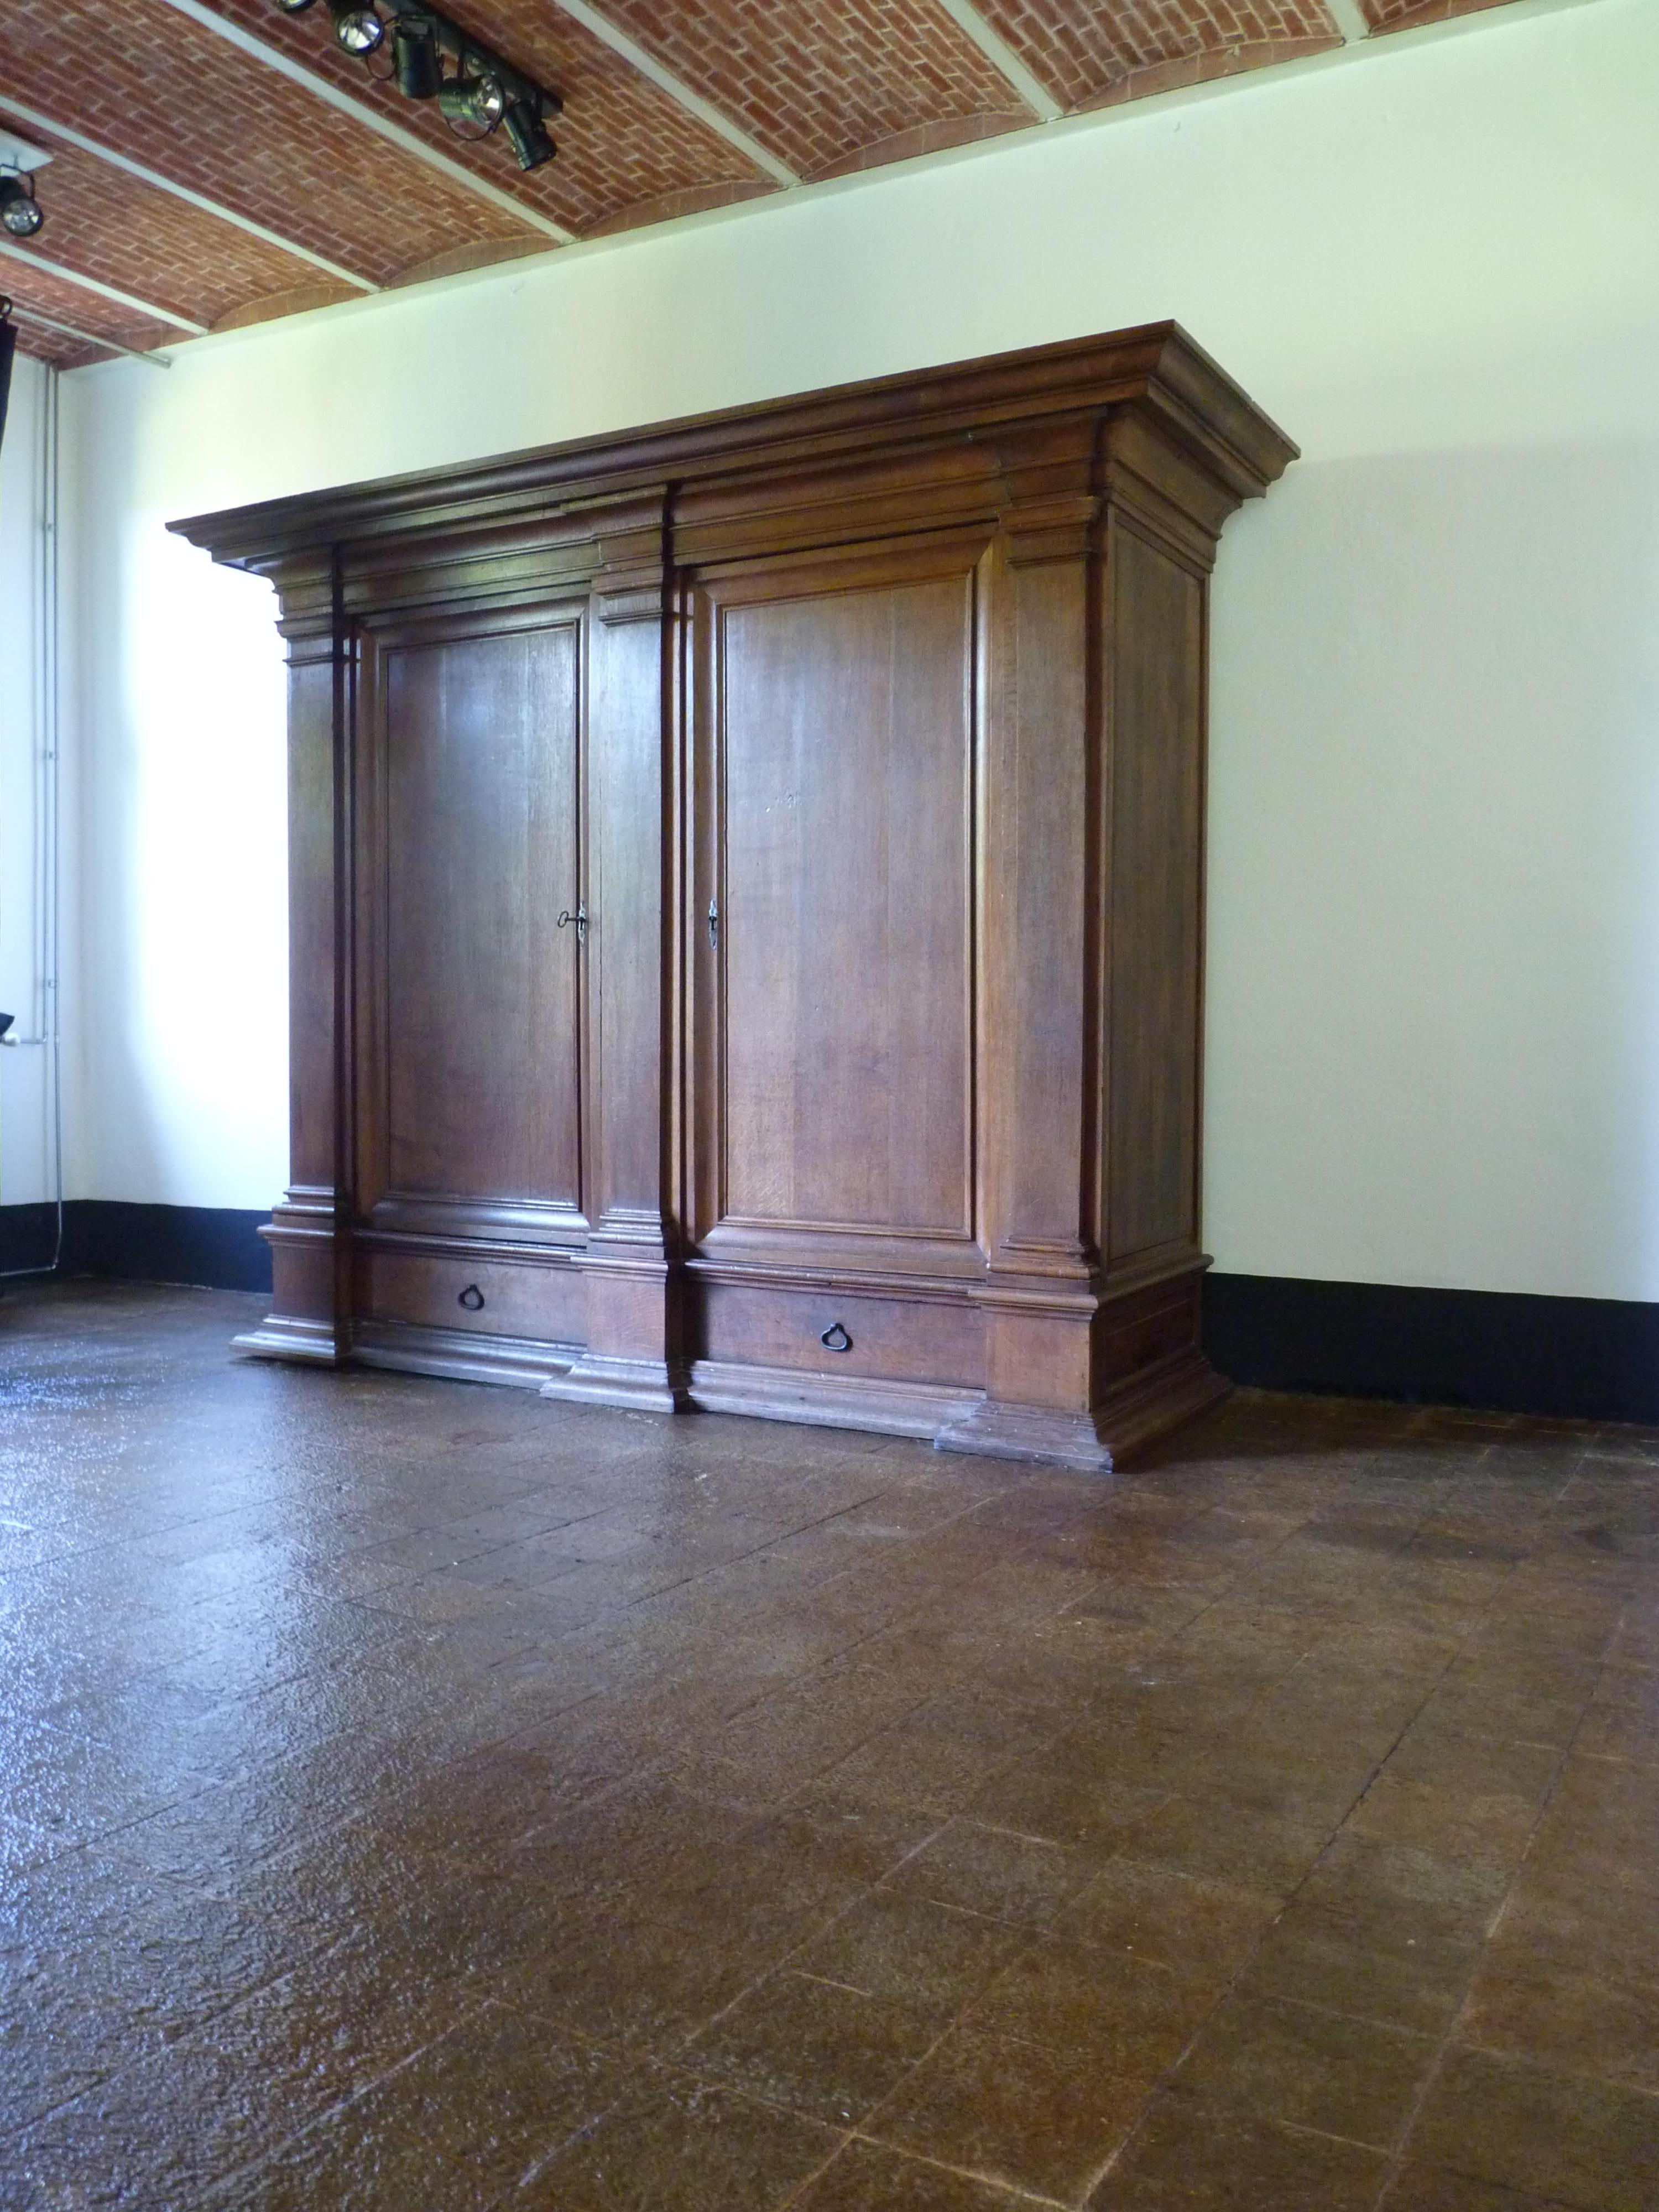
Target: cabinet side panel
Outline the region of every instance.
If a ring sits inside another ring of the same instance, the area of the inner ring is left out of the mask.
[[[720,616],[718,707],[722,743],[722,1216],[730,1221],[971,1237],[974,1226],[971,1168],[974,723],[974,580],[971,573],[723,607]]]
[[[1115,1262],[1167,1247],[1193,1247],[1198,1234],[1197,1148],[1201,935],[1205,585],[1191,571],[1117,521],[1109,539],[1112,857],[1108,953],[1110,979],[1110,1029],[1105,1177],[1109,1215],[1102,1245]]]
[[[401,646],[387,653],[385,673],[386,906],[384,1030],[387,1050],[386,1173],[391,1194],[580,1203],[577,947],[574,928],[557,929],[556,915],[576,907],[579,631],[570,622],[542,629]]]

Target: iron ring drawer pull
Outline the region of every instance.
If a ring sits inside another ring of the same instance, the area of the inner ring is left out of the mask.
[[[852,1348],[853,1340],[843,1325],[838,1321],[821,1334],[820,1342],[834,1352],[846,1352]]]
[[[462,1308],[471,1312],[481,1310],[485,1304],[484,1296],[476,1284],[470,1284],[459,1293],[458,1302]]]

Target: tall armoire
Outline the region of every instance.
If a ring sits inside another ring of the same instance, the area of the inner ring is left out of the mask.
[[[1200,1349],[1199,1177],[1207,583],[1224,520],[1283,471],[1295,449],[1184,333],[1163,324],[180,523],[190,541],[275,583],[289,660],[291,1182],[270,1226],[275,1302],[245,1346],[262,1354],[536,1385],[550,1399],[673,1411],[704,1408],[914,1433],[950,1448],[1103,1468],[1218,1394]]]

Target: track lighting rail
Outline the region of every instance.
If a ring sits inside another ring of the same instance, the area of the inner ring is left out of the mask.
[[[521,170],[531,171],[555,156],[557,146],[544,125],[548,117],[562,112],[562,96],[538,83],[424,0],[325,0],[337,45],[383,81],[392,80],[408,98],[436,100],[450,130],[464,140],[478,140],[501,130]],[[275,0],[280,12],[295,15],[309,10],[315,0]],[[389,52],[391,68],[381,66]]]

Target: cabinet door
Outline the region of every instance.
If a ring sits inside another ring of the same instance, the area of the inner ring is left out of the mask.
[[[474,623],[426,624],[369,639],[363,661],[359,781],[358,1217],[370,1226],[534,1242],[580,1236],[582,1224],[580,961],[577,928],[557,919],[580,905],[581,627],[578,617],[489,629]]]
[[[981,547],[956,544],[928,551],[752,568],[703,580],[695,596],[696,845],[693,928],[695,1236],[702,1254],[777,1257],[787,1264],[960,1268],[977,1261],[975,1139]]]

